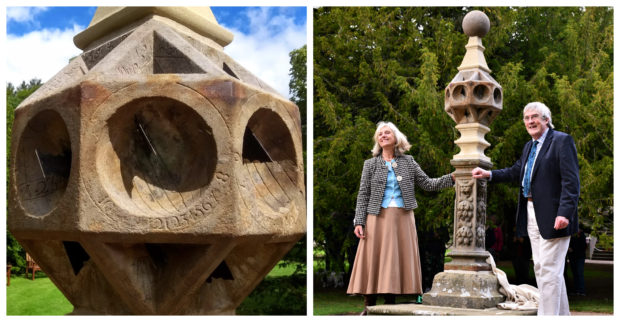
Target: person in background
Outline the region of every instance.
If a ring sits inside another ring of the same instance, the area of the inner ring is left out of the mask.
[[[494,259],[496,263],[499,261],[499,255],[503,248],[503,233],[501,227],[501,223],[500,223],[495,215],[493,215],[492,217],[491,215],[491,220],[496,228],[493,228],[493,232],[495,239],[494,243],[491,246],[492,251],[493,249]]]
[[[485,233],[485,244],[486,248],[493,257],[494,260],[497,264],[499,261],[499,255],[503,247],[503,234],[501,228],[495,215],[492,215],[487,223],[488,227]]]
[[[568,252],[568,257],[573,277],[574,294],[581,296],[585,296],[584,268],[586,255],[586,236],[581,226],[578,231],[571,236]]]
[[[516,234],[513,238],[513,245],[514,249],[512,255],[512,262],[515,272],[515,276],[516,280],[514,284],[517,285],[526,284],[530,284],[530,260],[532,255],[531,248],[528,237],[517,237]]]

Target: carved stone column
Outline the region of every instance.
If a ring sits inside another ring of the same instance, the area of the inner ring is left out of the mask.
[[[98,7],[89,27],[74,38],[75,44],[84,51],[16,108],[11,155],[8,215],[9,230],[73,305],[75,314],[234,314],[236,308],[306,231],[305,198],[300,117],[298,108],[224,53],[222,48],[232,42],[232,34],[218,24],[209,7]]]
[[[491,159],[484,155],[484,150],[490,145],[483,137],[489,130],[489,125],[502,109],[502,88],[491,76],[483,54],[484,49],[481,39],[490,29],[489,18],[482,11],[472,11],[466,15],[463,21],[464,32],[470,37],[466,47],[467,51],[457,74],[445,90],[445,110],[457,123],[456,127],[462,135],[455,142],[461,150],[450,162],[455,167],[456,191],[453,243],[449,256],[453,259],[444,265],[444,272],[437,274],[434,279],[432,290],[424,295],[424,303],[432,305],[480,309],[494,306],[503,300],[503,296],[498,292],[498,282],[485,260],[489,255],[485,248],[486,192],[486,180],[476,180],[471,177],[471,172],[476,166],[489,170],[492,166]]]

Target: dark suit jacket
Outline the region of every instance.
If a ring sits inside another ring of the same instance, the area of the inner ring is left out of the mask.
[[[569,236],[578,231],[578,221],[577,208],[580,191],[579,170],[576,148],[571,135],[550,129],[537,157],[531,177],[531,190],[537,222],[541,236],[545,239]],[[524,174],[527,161],[533,141],[531,139],[525,146],[521,156],[512,167],[492,171],[491,182],[505,182],[509,181],[516,182],[521,186]],[[522,186],[519,193],[516,223],[516,232],[519,237],[527,236],[527,200],[523,195]],[[566,228],[558,230],[553,229],[556,216],[563,216],[569,220],[569,224]]]

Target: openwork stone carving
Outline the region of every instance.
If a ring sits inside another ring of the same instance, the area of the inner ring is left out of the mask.
[[[485,249],[485,234],[486,212],[486,187],[487,183],[486,180],[476,180],[477,188],[477,199],[476,224],[477,230],[476,243],[476,247]]]
[[[482,70],[465,70],[458,73],[445,90],[445,110],[453,119],[457,124],[474,123],[480,123],[487,126],[492,122],[502,109],[502,89],[496,81],[486,72]]]
[[[90,27],[73,40],[85,51],[18,107],[14,123],[9,192],[8,228],[74,306],[76,314],[230,314],[305,232],[306,218],[300,119],[298,108],[221,51],[233,36],[218,25],[209,8],[141,7],[137,8],[99,7]]]

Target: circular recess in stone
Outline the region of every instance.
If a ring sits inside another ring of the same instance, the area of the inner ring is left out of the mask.
[[[195,110],[183,103],[167,97],[148,97],[134,100],[120,107],[107,121],[107,133],[109,141],[101,140],[102,144],[97,149],[97,165],[99,176],[104,187],[117,204],[133,213],[137,212],[151,216],[167,216],[185,211],[198,200],[213,178],[217,162],[217,148],[211,128]]]
[[[245,130],[243,144],[243,149],[242,153],[243,163],[249,163],[262,162],[260,163],[274,162],[278,163],[287,171],[296,171],[296,159],[295,148],[290,131],[280,116],[275,112],[266,108],[259,108],[252,116],[249,120]],[[292,177],[293,180],[296,184],[296,177]]]
[[[458,85],[453,89],[452,94],[452,96],[454,100],[458,102],[466,99],[467,95],[465,86],[463,85]]]
[[[473,92],[475,98],[479,101],[487,101],[489,98],[490,92],[488,87],[484,85],[478,85],[474,87]]]
[[[493,94],[494,100],[496,104],[500,104],[502,100],[502,94],[500,89],[499,88],[495,88],[493,92]]]
[[[45,110],[38,113],[30,120],[19,138],[18,149],[16,156],[15,173],[18,194],[22,205],[27,213],[34,216],[42,216],[52,211],[65,193],[71,169],[72,152],[70,139],[66,125],[62,117],[54,110]]]

